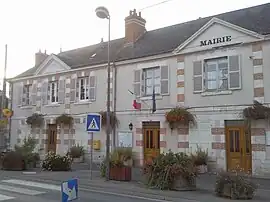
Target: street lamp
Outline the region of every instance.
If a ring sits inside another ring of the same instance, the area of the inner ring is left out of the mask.
[[[106,128],[106,180],[109,180],[109,170],[110,164],[109,160],[110,150],[110,15],[108,9],[102,6],[95,9],[97,10],[95,10],[97,17],[98,17],[102,19],[108,19],[108,56],[107,75],[107,101]]]

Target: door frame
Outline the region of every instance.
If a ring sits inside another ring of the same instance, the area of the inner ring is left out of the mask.
[[[252,156],[251,137],[251,130],[244,125],[235,125],[233,126],[225,126],[225,143],[226,161],[226,170],[229,171],[229,161],[231,160],[230,155],[230,142],[229,131],[234,129],[240,131],[239,143],[240,149],[240,155],[244,155],[246,161],[250,162],[247,166],[248,171],[246,170],[244,171],[247,172],[249,172],[249,170],[252,174]],[[248,142],[250,151],[249,153],[246,152],[247,148],[247,143]],[[248,141],[247,140],[246,138],[249,138]],[[242,153],[241,151],[242,149]],[[242,158],[241,156],[240,158]],[[245,169],[247,168],[243,168]]]
[[[48,139],[47,137],[47,152],[51,151],[52,150],[48,150],[50,149],[49,145],[53,145],[51,144],[50,143],[51,138],[52,140],[50,132],[52,129],[55,129],[55,134],[53,138],[54,140],[53,139],[54,145],[53,143],[54,147],[54,151],[53,152],[57,153],[56,152],[57,148],[57,125],[55,124],[48,124],[47,127],[48,128],[47,135]]]

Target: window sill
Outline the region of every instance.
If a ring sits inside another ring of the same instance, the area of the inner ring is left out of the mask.
[[[85,101],[80,101],[73,104],[75,105],[87,105],[93,103],[89,100]]]
[[[232,94],[232,91],[231,90],[227,90],[227,91],[213,92],[205,92],[201,93],[201,96],[209,96],[224,95],[228,95]]]
[[[24,109],[32,109],[34,107],[32,106],[22,106],[19,108]]]
[[[144,101],[145,100],[152,100],[152,96],[146,96],[139,98]],[[157,100],[162,100],[162,96],[160,95],[156,95],[155,98]]]
[[[58,103],[54,103],[50,104],[44,106],[46,107],[59,107],[61,105]]]

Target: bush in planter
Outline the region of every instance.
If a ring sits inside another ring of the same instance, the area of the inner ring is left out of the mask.
[[[70,150],[69,155],[73,158],[79,158],[84,155],[84,150],[83,146],[76,145],[76,146],[71,147]]]
[[[161,189],[179,189],[179,184],[181,189],[185,189],[190,188],[195,186],[196,170],[193,163],[191,157],[184,153],[174,153],[170,151],[168,153],[164,153],[159,155],[151,161],[146,162],[143,169],[143,172],[146,177],[147,182],[146,182],[148,186]]]
[[[2,166],[3,170],[24,170],[26,166],[24,156],[20,153],[15,151],[11,151],[5,154],[4,155],[2,161]]]
[[[47,153],[43,162],[42,163],[42,168],[43,170],[54,171],[67,171],[71,170],[72,159],[68,156],[67,155],[63,156],[58,155],[53,152],[48,152],[50,153]]]
[[[194,165],[197,167],[199,173],[203,173],[207,172],[208,153],[208,149],[204,150],[200,147],[198,145],[197,148],[196,153],[191,155],[191,156],[193,160]]]
[[[239,172],[228,172],[222,171],[217,175],[215,187],[215,193],[219,196],[234,199],[252,199],[254,195],[257,188],[257,185],[247,178],[243,173]]]

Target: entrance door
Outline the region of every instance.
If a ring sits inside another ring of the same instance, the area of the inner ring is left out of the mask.
[[[56,152],[56,148],[57,134],[57,128],[56,124],[52,124],[48,125],[48,153],[49,151]]]
[[[226,129],[226,137],[227,165],[227,169],[230,170],[236,170],[240,171],[249,172],[251,171],[251,142],[250,133],[249,131],[245,131],[245,127],[229,127],[227,128]]]
[[[158,128],[147,129],[149,128],[145,129],[144,130],[143,136],[144,138],[144,157],[145,161],[150,161],[155,157],[160,154],[160,129]]]

